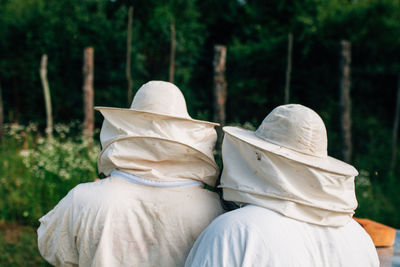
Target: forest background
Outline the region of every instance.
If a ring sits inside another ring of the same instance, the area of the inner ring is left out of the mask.
[[[191,116],[197,119],[213,120],[213,62],[215,45],[225,45],[227,49],[225,78],[227,83],[226,123],[252,128],[256,127],[273,108],[284,103],[288,61],[288,35],[293,36],[293,47],[289,102],[303,104],[318,112],[326,124],[329,141],[329,155],[342,159],[340,80],[341,40],[351,42],[351,117],[352,153],[349,160],[361,173],[355,180],[359,205],[355,216],[367,217],[400,229],[400,184],[397,151],[396,101],[399,87],[400,59],[400,0],[301,0],[295,1],[217,0],[131,0],[98,1],[66,0],[0,0],[0,90],[4,124],[4,136],[0,145],[0,265],[44,265],[37,251],[35,230],[38,225],[38,219],[47,212],[76,184],[97,178],[96,159],[99,152],[98,133],[102,120],[101,115],[96,113],[94,142],[81,137],[81,126],[84,114],[82,92],[83,49],[89,46],[94,48],[94,103],[98,106],[129,107],[126,72],[128,9],[133,6],[131,53],[131,72],[134,91],[149,80],[169,80],[171,23],[175,23],[176,41],[174,82],[184,93]],[[42,85],[39,73],[42,54],[48,55],[48,80],[50,88],[54,130],[53,138],[45,138],[46,114]]]

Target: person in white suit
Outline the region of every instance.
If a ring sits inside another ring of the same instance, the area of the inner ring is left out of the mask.
[[[325,126],[321,118],[312,110],[302,105],[290,104],[277,107],[267,116],[256,131],[250,131],[234,127],[224,127],[225,136],[223,141],[222,154],[224,166],[220,186],[223,190],[223,199],[236,202],[241,208],[221,215],[211,223],[196,241],[187,259],[185,266],[216,266],[262,266],[281,267],[340,266],[359,267],[380,266],[376,251],[371,239],[364,230],[352,217],[357,206],[354,179],[359,173],[353,166],[328,156],[327,151],[327,136]]]
[[[98,160],[99,171],[109,177],[99,181],[81,184],[72,189],[51,211],[40,219],[40,226],[38,230],[38,245],[41,255],[50,263],[57,266],[183,266],[186,258],[194,242],[203,229],[216,217],[223,212],[217,194],[205,189],[204,185],[215,186],[219,170],[214,160],[213,151],[217,137],[214,123],[192,119],[187,112],[185,100],[180,90],[173,84],[161,81],[152,81],[143,85],[135,95],[130,109],[96,107],[105,118],[100,135],[102,150]]]

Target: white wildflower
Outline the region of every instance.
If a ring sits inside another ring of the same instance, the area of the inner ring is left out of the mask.
[[[20,151],[19,154],[20,156],[24,157],[28,157],[30,155],[31,151],[28,149],[24,149]]]

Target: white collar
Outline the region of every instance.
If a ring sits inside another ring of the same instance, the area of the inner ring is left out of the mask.
[[[111,176],[116,176],[135,184],[150,186],[157,187],[183,187],[200,186],[204,186],[203,182],[193,180],[183,181],[164,181],[152,180],[139,177],[136,176],[126,172],[118,170],[113,170],[110,175]]]

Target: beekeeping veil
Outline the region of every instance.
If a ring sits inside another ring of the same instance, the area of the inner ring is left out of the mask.
[[[222,150],[224,167],[221,179],[224,200],[254,204],[268,208],[291,218],[319,225],[334,226],[341,226],[345,224],[351,219],[357,204],[354,185],[354,179],[358,172],[353,166],[328,156],[327,151],[327,136],[325,126],[321,118],[313,110],[301,105],[291,104],[277,107],[267,116],[255,132],[233,127],[223,127],[225,134]]]
[[[219,171],[213,156],[213,151],[217,136],[214,127],[219,124],[192,119],[188,114],[184,97],[180,90],[172,83],[160,81],[150,81],[142,86],[137,92],[129,109],[105,107],[95,107],[104,115],[104,120],[100,135],[101,144],[103,148],[98,160],[98,166],[99,172],[108,175],[114,170],[121,170],[143,178],[162,181],[196,180],[214,186]]]

